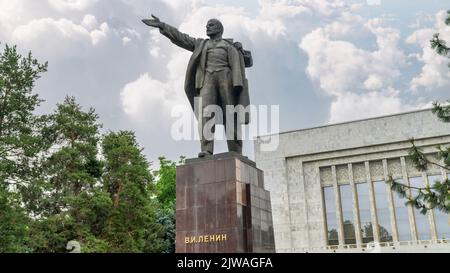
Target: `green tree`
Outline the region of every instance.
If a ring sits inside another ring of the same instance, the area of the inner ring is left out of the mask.
[[[176,233],[175,220],[176,184],[176,169],[177,165],[182,165],[185,161],[185,157],[181,157],[177,163],[160,156],[159,161],[160,166],[159,170],[153,172],[156,179],[156,196],[160,204],[160,208],[158,211],[158,222],[162,224],[165,228],[163,253],[175,253],[175,241]]]
[[[27,217],[26,213],[20,205],[13,193],[9,192],[4,188],[0,187],[0,253],[11,253],[30,252],[28,245],[28,235],[30,219]]]
[[[157,181],[156,186],[156,193],[158,201],[161,203],[164,209],[169,209],[173,208],[175,204],[176,194],[176,166],[184,164],[185,158],[180,156],[180,160],[177,162],[169,160],[161,156],[159,159],[160,166],[160,170],[154,172]]]
[[[25,58],[17,52],[17,48],[6,45],[0,56],[0,252],[28,252],[26,244],[27,239],[29,219],[21,205],[22,200],[19,191],[20,187],[28,182],[29,177],[36,174],[35,161],[35,156],[46,147],[40,128],[46,117],[40,117],[32,114],[42,101],[37,95],[31,93],[35,82],[47,69],[47,64],[40,64],[30,53]]]
[[[43,149],[44,142],[40,130],[43,120],[42,118],[32,114],[42,101],[37,94],[32,94],[32,90],[35,82],[47,69],[47,63],[41,64],[29,53],[27,57],[22,57],[17,51],[16,47],[11,47],[6,45],[4,52],[0,56],[0,180],[3,184],[7,183],[15,185],[21,182],[31,171],[32,162],[33,157]]]
[[[372,223],[366,223],[361,230],[362,235],[363,243],[368,243],[374,241],[374,239],[373,228]]]
[[[154,180],[149,168],[149,164],[138,145],[134,133],[125,131],[116,133],[112,132],[106,135],[103,140],[102,146],[106,164],[105,172],[103,176],[104,186],[112,198],[113,207],[107,222],[104,236],[111,245],[111,252],[160,252],[162,248],[162,239],[164,232],[164,227],[157,222],[156,209],[156,200],[150,199],[154,193]]]
[[[446,213],[450,213],[450,180],[436,181],[433,185],[425,187],[412,187],[395,180],[391,177],[387,182],[391,184],[391,188],[399,194],[403,198],[407,199],[407,205],[411,205],[420,210],[423,215],[429,210],[436,209]],[[434,165],[450,171],[450,147],[445,147],[441,146],[437,147],[437,157],[432,158],[424,154],[422,150],[415,145],[414,139],[411,139],[412,146],[409,150],[409,156],[414,163],[416,168],[421,171],[426,171],[430,165]],[[430,42],[433,49],[440,55],[450,58],[450,48],[446,45],[446,41],[440,39],[439,33],[436,33]],[[433,112],[441,121],[446,123],[450,122],[450,99],[447,105],[442,105],[436,102],[434,104]],[[450,11],[446,11],[448,15],[445,21],[446,25],[450,27]],[[414,196],[408,193],[412,190],[418,193]]]
[[[176,236],[175,215],[175,209],[165,209],[159,208],[157,211],[157,219],[158,223],[164,227],[164,231],[162,237],[162,242],[161,253],[175,253],[175,240]]]
[[[67,97],[63,103],[57,105],[57,110],[49,117],[50,123],[47,129],[53,145],[42,164],[42,173],[39,179],[35,179],[31,192],[35,194],[27,200],[35,205],[29,209],[38,217],[34,225],[34,236],[39,239],[32,239],[39,243],[34,246],[37,252],[64,252],[67,241],[74,240],[80,242],[83,252],[99,251],[94,244],[106,245],[106,242],[100,243],[95,237],[101,234],[103,228],[102,224],[108,216],[111,202],[108,196],[97,183],[102,173],[102,162],[97,159],[99,139],[99,130],[101,126],[98,122],[98,116],[92,108],[85,113],[73,97]]]

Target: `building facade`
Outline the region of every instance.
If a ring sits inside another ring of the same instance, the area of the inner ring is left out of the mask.
[[[266,187],[271,193],[271,197],[276,248],[277,252],[425,252],[450,252],[450,235],[449,216],[437,210],[429,211],[425,216],[413,207],[405,205],[406,199],[401,199],[385,181],[391,176],[396,180],[417,187],[431,185],[450,176],[450,172],[444,168],[433,165],[425,172],[418,171],[408,157],[409,139],[414,137],[417,145],[431,158],[437,154],[436,145],[450,145],[450,124],[441,122],[429,109],[419,111],[282,133],[278,135],[258,137],[255,146],[255,157],[258,168],[264,171]],[[262,144],[275,137],[279,137],[279,147],[274,151],[263,151]]]

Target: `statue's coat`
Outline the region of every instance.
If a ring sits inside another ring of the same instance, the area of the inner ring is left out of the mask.
[[[203,86],[206,70],[206,60],[207,50],[205,46],[208,40],[209,39],[194,38],[177,30],[176,28],[164,23],[160,30],[161,33],[167,37],[175,44],[193,53],[189,61],[187,68],[185,82],[185,92],[193,110],[194,110],[194,98],[199,95],[199,91]],[[229,39],[224,39],[230,43],[228,50],[228,56],[231,72],[234,90],[231,91],[237,93],[236,105],[233,106],[242,105],[245,109],[250,103],[248,86],[248,82],[245,75],[245,70],[244,54],[251,54],[247,51],[241,52],[233,45],[233,41]],[[238,121],[242,124],[248,124],[250,120],[250,113],[246,113],[245,115],[239,115],[242,119]],[[247,55],[245,57],[249,59],[249,63],[252,63],[251,56]]]

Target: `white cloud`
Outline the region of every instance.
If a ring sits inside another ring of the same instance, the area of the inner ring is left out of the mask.
[[[171,9],[177,12],[189,10],[194,10],[203,5],[205,5],[206,2],[203,0],[162,0],[162,2],[166,3]]]
[[[128,37],[123,37],[122,40],[123,45],[125,45],[129,44],[132,40]]]
[[[369,75],[368,79],[364,82],[364,87],[369,90],[378,90],[382,88],[383,86],[383,80],[379,75],[371,74],[373,75]]]
[[[49,16],[51,13],[47,4],[46,1],[15,0],[14,1],[8,0],[0,0],[0,39],[4,41],[8,41],[11,34],[18,25],[25,24],[31,20]]]
[[[13,41],[21,45],[41,54],[50,55],[52,54],[60,56],[66,52],[71,55],[71,52],[78,54],[80,50],[93,43],[92,41],[91,34],[87,29],[80,25],[78,25],[67,19],[61,19],[57,20],[50,18],[42,18],[44,19],[33,20],[26,24],[18,27],[12,32]]]
[[[320,86],[327,94],[331,95],[346,91],[352,87],[356,88],[358,84],[356,80],[362,81],[365,77],[364,69],[367,64],[367,53],[362,50],[355,47],[352,43],[344,41],[332,41],[322,28],[316,30],[305,36],[300,45],[303,50],[308,54],[309,62],[307,69],[308,75],[313,79],[319,81]]]
[[[139,118],[143,112],[147,112],[149,108],[150,109],[154,108],[155,106],[162,105],[167,101],[165,98],[166,95],[169,91],[169,85],[163,83],[159,81],[152,79],[147,73],[142,75],[135,81],[127,84],[123,89],[121,93],[121,99],[123,108],[125,113],[135,118]]]
[[[135,122],[138,124],[144,124],[154,129],[163,129],[170,128],[171,122],[171,113],[173,108],[180,105],[186,105],[184,98],[178,93],[181,93],[179,89],[175,89],[173,84],[162,82],[154,79],[147,73],[145,73],[136,80],[124,86],[120,94],[121,102],[123,111]]]
[[[85,15],[81,24],[82,24],[82,26],[89,30],[92,30],[98,27],[98,23],[97,19],[94,15],[90,14],[86,14],[88,15]]]
[[[258,0],[261,7],[260,15],[266,17],[278,18],[283,17],[292,17],[296,16],[300,14],[309,13],[317,13],[323,16],[327,17],[331,15],[337,11],[341,11],[342,8],[346,8],[348,6],[341,0]]]
[[[418,28],[423,27],[431,22],[435,21],[434,20],[434,16],[433,15],[426,12],[421,11],[417,13],[416,21],[412,24],[409,25],[410,28]]]
[[[342,121],[346,118],[365,117],[390,113],[404,109],[401,105],[401,97],[398,93],[384,90],[393,90],[393,85],[401,74],[401,70],[406,64],[406,56],[399,46],[400,34],[399,30],[384,26],[384,20],[377,18],[366,20],[348,13],[336,21],[314,30],[302,39],[300,46],[308,55],[309,60],[306,72],[313,80],[318,82],[321,88],[327,95],[334,96],[335,100],[330,109],[330,122]],[[356,31],[367,36],[375,36],[377,48],[373,51],[360,48],[353,43],[344,39]]]
[[[421,72],[411,80],[410,85],[411,90],[416,91],[422,89],[429,91],[447,86],[450,87],[450,74],[448,66],[449,59],[439,55],[431,48],[430,41],[434,33],[440,33],[440,38],[450,42],[450,28],[444,23],[447,15],[446,11],[440,11],[435,15],[436,23],[435,28],[425,28],[417,30],[406,39],[407,43],[419,45],[422,49],[422,54],[416,55],[417,60],[423,64]]]
[[[339,94],[336,99],[332,104],[330,110],[330,122],[334,123],[354,120],[397,113],[411,110],[416,108],[403,103],[398,91],[392,89],[381,92],[375,92],[375,91],[364,94],[356,94],[348,92]]]
[[[90,30],[69,20],[63,18],[57,20],[50,18],[44,18],[31,21],[24,25],[19,26],[12,32],[12,40],[18,44],[42,55],[50,57],[56,57],[64,55],[69,56],[75,56],[78,54],[82,55],[87,47],[96,46],[110,35],[110,30],[107,23],[103,23],[96,29]]]
[[[361,49],[357,47],[352,43],[347,41],[330,39],[330,30],[335,29],[331,27],[325,29],[321,28],[317,29],[305,36],[300,45],[301,48],[308,54],[309,60],[309,64],[307,70],[308,75],[314,80],[318,80],[322,89],[329,94],[334,94],[351,90],[357,91],[362,88],[373,89],[379,89],[392,83],[400,74],[399,70],[405,63],[406,58],[404,54],[397,45],[399,37],[397,31],[390,29],[377,28],[371,30],[377,37],[378,50],[372,52]]]
[[[93,45],[96,45],[100,43],[101,41],[106,39],[110,32],[110,29],[107,23],[102,23],[98,29],[95,29],[91,32],[90,33],[91,40]]]
[[[425,88],[426,90],[431,91],[436,88],[447,86],[450,84],[450,74],[448,70],[448,64],[449,60],[447,58],[440,56],[430,47],[424,47],[422,56],[418,56],[418,60],[424,63],[420,74],[413,78],[410,83],[411,89],[415,91],[421,88]]]
[[[92,6],[99,1],[97,0],[48,0],[48,3],[54,8],[59,11],[70,11],[75,10],[79,11],[83,10]]]
[[[259,0],[260,8],[259,16],[266,18],[271,18],[275,19],[284,18],[288,17],[288,18],[296,16],[303,13],[307,13],[311,14],[312,12],[310,8],[303,4],[303,1],[287,1],[283,0],[279,1],[265,0]]]
[[[366,0],[367,4],[370,5],[375,6],[373,5],[377,6],[381,5],[381,0]]]
[[[208,19],[213,18],[217,18],[221,20],[225,27],[225,31],[224,36],[229,37],[241,36],[242,37],[248,37],[251,39],[257,39],[261,36],[269,37],[272,39],[276,39],[285,34],[286,29],[282,21],[272,18],[259,17],[257,18],[252,18],[247,14],[243,8],[239,8],[222,5],[216,5],[214,6],[202,6],[192,10],[188,17],[183,21],[179,27],[181,31],[185,32],[194,37],[206,37],[205,27]]]

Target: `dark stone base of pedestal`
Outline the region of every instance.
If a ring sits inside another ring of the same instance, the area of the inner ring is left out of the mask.
[[[234,153],[225,153],[202,159],[187,160],[186,164],[177,168],[176,203],[176,253],[259,253],[275,251],[270,197],[269,191],[264,190],[264,183],[263,172],[257,168],[253,161]]]

